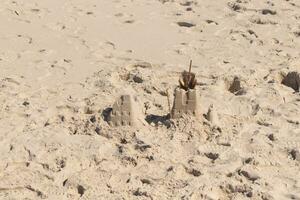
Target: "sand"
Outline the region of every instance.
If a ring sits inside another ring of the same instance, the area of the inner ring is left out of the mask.
[[[170,0],[32,0],[2,0],[0,6],[0,199],[186,199],[235,200],[248,199],[268,200],[300,199],[300,94],[294,89],[281,83],[289,72],[300,72],[299,52],[300,46],[300,3],[296,0],[283,1],[239,0],[198,1]],[[200,96],[201,118],[188,116],[178,119],[168,119],[169,110],[167,92],[172,103],[174,90],[177,86],[180,73],[188,68],[190,59],[194,61],[192,69],[198,81],[196,88]],[[137,108],[143,115],[139,126],[111,127],[105,120],[112,105],[123,93],[129,93],[141,103]],[[287,82],[298,83],[293,80]]]

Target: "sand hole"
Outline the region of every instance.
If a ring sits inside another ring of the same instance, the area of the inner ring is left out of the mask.
[[[80,195],[80,196],[84,196],[83,195],[86,189],[81,185],[78,185],[77,188],[77,190]]]
[[[230,9],[234,11],[238,12],[242,10],[245,10],[245,8],[244,8],[237,3],[233,2],[230,2],[227,4]]]
[[[236,95],[241,95],[245,92],[242,91],[244,91],[241,85],[241,81],[239,77],[234,77],[234,78],[231,83],[229,81],[229,84],[228,91]]]
[[[205,156],[210,159],[214,161],[219,158],[219,154],[218,153],[214,153],[210,152],[209,153],[205,153]]]
[[[299,161],[300,159],[300,153],[298,149],[293,149],[289,151],[289,156],[292,160],[296,160]]]
[[[177,22],[178,25],[182,27],[186,27],[189,28],[195,26],[195,24],[187,22]]]
[[[277,12],[273,10],[267,9],[262,9],[261,12],[263,15],[268,15],[268,14],[272,15],[276,15]]]
[[[65,179],[63,182],[63,186],[65,186],[68,180],[69,179]]]
[[[196,177],[198,177],[202,175],[202,174],[199,170],[195,169],[186,169],[186,171],[187,173],[192,175]]]
[[[294,34],[296,37],[300,37],[300,31],[295,31]]]
[[[298,72],[294,71],[295,72],[289,72],[284,78],[281,83],[284,85],[293,89],[297,92],[299,92],[300,82],[300,74]]]
[[[141,181],[143,184],[147,184],[150,185],[151,183],[152,182],[148,179],[141,179]]]

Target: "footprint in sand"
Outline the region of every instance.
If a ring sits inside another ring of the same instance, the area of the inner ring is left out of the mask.
[[[268,14],[272,15],[276,15],[277,13],[278,12],[268,9],[262,9],[261,12],[263,15],[268,15]]]
[[[197,26],[193,23],[185,22],[177,22],[177,25],[181,27],[191,28],[192,27]]]

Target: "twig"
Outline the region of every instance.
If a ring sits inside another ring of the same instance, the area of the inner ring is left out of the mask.
[[[191,78],[191,72],[192,64],[192,60],[190,60],[189,72],[188,77],[188,83],[187,88],[189,91],[189,86]]]
[[[171,110],[170,101],[168,89],[166,91],[168,103],[169,112],[170,114],[170,118],[172,115]]]

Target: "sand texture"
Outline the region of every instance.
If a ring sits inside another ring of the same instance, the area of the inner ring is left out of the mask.
[[[300,79],[300,1],[293,0],[113,0],[0,0],[0,199],[15,200],[47,199],[54,200],[140,199],[161,200],[168,199],[197,200],[241,200],[245,199],[268,200],[300,199],[300,97],[299,93]],[[196,117],[188,115],[174,119],[169,118],[170,105],[174,100],[174,93],[181,71],[188,70],[189,60],[193,60],[192,70],[198,81],[196,87],[199,97],[200,116]],[[120,96],[129,94],[135,102],[134,107],[138,113],[135,126],[110,126],[107,120],[114,104]]]

